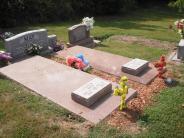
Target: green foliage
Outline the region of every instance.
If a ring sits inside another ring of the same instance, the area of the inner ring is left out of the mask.
[[[178,9],[181,13],[184,9],[184,0],[173,0],[175,1],[171,1],[169,4],[169,6],[173,7],[178,8]]]
[[[140,124],[139,127],[142,127],[146,129],[142,131],[138,134],[122,132],[121,131],[111,127],[107,124],[103,123],[97,125],[97,126],[90,130],[88,138],[112,138],[110,137],[117,138],[183,138],[184,134],[184,120],[183,115],[184,117],[184,111],[182,105],[183,103],[184,95],[183,91],[184,87],[180,86],[177,86],[179,87],[164,89],[160,94],[155,97],[154,98],[155,103],[151,106],[147,107],[143,114],[138,122]]]
[[[0,16],[1,18],[0,23],[0,27],[10,27],[18,25],[24,23],[33,23],[44,22],[60,20],[70,19],[75,17],[88,16],[103,15],[112,14],[116,14],[122,11],[126,11],[130,8],[135,6],[135,0],[82,0],[31,0],[3,0],[1,1],[0,10]]]
[[[173,88],[169,88],[161,92],[161,94],[155,98],[155,103],[152,107],[148,107],[145,111],[143,117],[141,117],[141,121],[143,118],[143,122],[146,115],[147,120],[146,118],[147,131],[144,132],[139,135],[138,137],[148,137],[167,138],[171,137],[180,138],[184,136],[184,120],[183,115],[184,117],[184,111],[182,106],[184,97],[184,95],[183,91],[184,87],[180,86]]]
[[[54,138],[56,137],[61,138],[65,138],[80,137],[80,135],[74,130],[68,128],[64,128],[63,122],[75,124],[83,122],[83,119],[75,115],[63,108],[51,102],[40,96],[34,94],[30,91],[6,79],[2,76],[0,76],[0,131],[0,137],[5,138],[3,137],[24,138],[36,138],[43,137]]]
[[[0,40],[0,51],[4,50],[4,46],[3,41]]]

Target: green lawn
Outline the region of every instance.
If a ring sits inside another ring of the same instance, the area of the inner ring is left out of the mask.
[[[135,12],[130,13],[126,15],[114,17],[95,17],[95,21],[94,28],[91,32],[93,36],[102,36],[110,34],[116,34],[116,35],[120,34],[127,35],[142,36],[146,38],[149,38],[161,40],[172,41],[176,42],[179,41],[179,35],[178,35],[174,32],[168,29],[168,25],[173,25],[175,21],[183,16],[182,14],[178,14],[175,12],[164,9],[158,8],[160,9],[149,9],[139,10]],[[37,25],[30,27],[19,27],[19,32],[23,31],[24,30],[28,30],[40,28],[44,28],[48,29],[49,33],[52,34],[53,33],[57,35],[60,40],[64,40],[66,43],[68,40],[67,28],[73,25],[82,22],[79,20],[77,21],[47,24]],[[15,31],[17,31],[17,28],[15,28]]]
[[[110,40],[109,39],[105,41],[95,49],[100,50],[124,56],[132,58],[139,58],[151,61],[158,59],[160,56],[164,54],[164,55],[167,54],[168,50],[166,50],[159,48],[155,48],[147,46],[137,44],[133,44],[123,43],[119,41],[116,41]]]
[[[1,40],[0,42],[0,51],[3,50],[4,50],[3,42]]]
[[[0,76],[0,137],[34,138],[39,137],[67,137],[81,137],[75,129],[68,129],[62,126],[62,121],[69,122],[75,124],[83,122],[83,119],[74,115],[62,108],[46,100],[40,96],[33,95],[30,91]],[[158,95],[154,98],[155,104],[149,107],[148,107],[138,121],[141,127],[146,127],[146,130],[139,134],[126,134],[116,129],[111,127],[104,123],[99,124],[90,130],[88,137],[93,138],[100,138],[123,137],[137,137],[144,138],[151,137],[164,138],[172,137],[177,138],[181,138],[184,134],[184,107],[182,107],[184,96],[183,89],[184,91],[184,86],[180,86],[173,88],[168,88],[164,90]]]
[[[139,134],[125,134],[118,130],[114,128],[110,127],[106,124],[100,124],[96,127],[90,131],[89,136],[92,138],[99,138],[124,137],[129,138],[133,137],[134,138],[183,138],[184,134],[184,107],[182,107],[182,104],[184,104],[184,91],[183,93],[184,87],[182,86],[177,86],[179,87],[165,89],[158,95],[154,97],[154,101],[155,101],[154,105],[151,106],[146,109],[145,110],[144,115],[142,115],[138,121],[138,122],[142,128],[143,127],[147,129],[145,130]]]
[[[62,121],[67,122],[71,122],[74,124],[79,123],[84,121],[81,118],[72,114],[66,110],[57,105],[50,102],[40,96],[33,95],[29,90],[25,89],[18,85],[0,76],[0,138],[9,137],[22,138],[26,138],[33,137],[31,138],[44,137],[71,137],[76,137],[81,136],[76,132],[69,129],[65,128],[61,125]]]

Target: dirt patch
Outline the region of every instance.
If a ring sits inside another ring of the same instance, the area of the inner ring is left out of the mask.
[[[109,39],[113,40],[117,40],[122,42],[131,43],[129,44],[134,44],[134,43],[147,46],[152,47],[157,47],[162,49],[171,50],[175,49],[175,48],[177,44],[177,43],[165,41],[161,41],[153,39],[147,39],[142,37],[122,35],[113,35],[115,36],[111,36]]]

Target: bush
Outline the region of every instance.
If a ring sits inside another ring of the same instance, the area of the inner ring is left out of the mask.
[[[169,4],[170,7],[178,8],[179,12],[182,12],[184,9],[184,0],[173,0],[175,1],[171,1]]]
[[[0,18],[1,16],[0,23],[0,27],[11,27],[22,24],[29,23],[47,22],[50,21],[62,20],[86,16],[92,16],[103,15],[116,14],[123,11],[123,12],[128,11],[128,10],[136,5],[135,0],[38,0],[1,0],[0,9]]]

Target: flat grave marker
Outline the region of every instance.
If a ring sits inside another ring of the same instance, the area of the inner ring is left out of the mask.
[[[137,75],[143,71],[148,69],[149,67],[149,62],[148,61],[136,58],[137,59],[134,59],[127,63],[123,65],[122,66],[122,71],[129,74],[136,75]]]
[[[109,82],[99,78],[96,78],[91,81],[85,84],[76,90],[72,92],[72,99],[83,105],[87,106],[88,107],[95,103],[97,100],[106,95],[112,92],[112,84]]]

